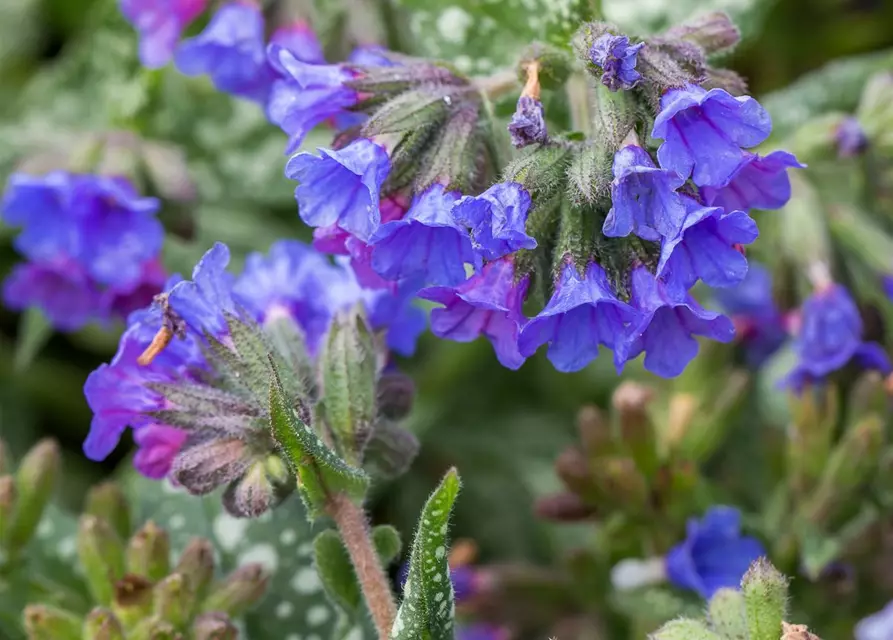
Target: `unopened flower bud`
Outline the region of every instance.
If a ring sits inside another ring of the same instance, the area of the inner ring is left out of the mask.
[[[259,459],[251,465],[242,476],[229,485],[223,495],[223,504],[228,513],[236,517],[251,518],[257,517],[270,509],[277,501],[275,488],[267,474],[265,462]]]
[[[648,488],[646,480],[638,468],[633,459],[624,457],[609,457],[601,459],[601,464],[592,468],[595,483],[598,491],[604,500],[628,510],[636,510],[645,505],[648,499]]]
[[[378,381],[377,388],[378,410],[380,415],[393,420],[400,420],[406,417],[411,411],[415,395],[415,385],[411,378],[398,372],[389,372],[382,374]]]
[[[745,614],[744,596],[740,590],[729,588],[723,588],[714,593],[708,604],[708,618],[713,629],[725,637],[733,637],[748,638]]]
[[[197,597],[201,597],[213,577],[215,568],[213,547],[208,539],[200,538],[193,538],[186,546],[175,569],[177,573],[187,576]]]
[[[25,546],[35,532],[44,510],[51,496],[59,470],[60,462],[59,447],[55,440],[45,439],[34,446],[22,460],[16,475],[17,503],[14,515],[8,529],[6,541],[8,549],[13,553]]]
[[[593,457],[614,452],[615,448],[611,427],[607,419],[601,409],[594,405],[585,405],[577,412],[576,423],[577,431],[585,453],[589,456]]]
[[[575,448],[568,448],[561,453],[556,460],[555,467],[557,474],[568,488],[573,492],[578,494],[584,498],[593,494],[593,478],[588,459],[582,452]]]
[[[144,620],[135,627],[127,636],[127,640],[183,640],[183,636],[178,632],[175,626],[168,622],[159,618],[153,616]]]
[[[82,623],[80,618],[74,614],[48,605],[30,605],[26,607],[23,614],[25,630],[30,640],[81,640],[81,633]]]
[[[535,504],[535,514],[541,518],[561,522],[574,522],[589,519],[596,513],[595,507],[585,502],[578,494],[569,492],[561,492],[539,498]]]
[[[619,432],[622,441],[641,472],[649,477],[655,471],[658,464],[655,428],[649,413],[648,406],[654,397],[654,390],[638,383],[626,381],[620,384],[613,394],[612,401],[615,416],[619,424]]]
[[[123,540],[129,537],[131,532],[131,520],[129,506],[123,492],[117,484],[110,482],[106,482],[95,486],[90,489],[85,500],[84,513],[96,516],[106,521]]]
[[[195,640],[237,640],[238,636],[238,631],[227,615],[217,612],[209,612],[198,617],[192,626],[193,636]]]
[[[182,627],[189,621],[195,602],[194,593],[188,580],[183,574],[173,573],[156,584],[153,591],[154,600],[153,605],[154,613],[161,618],[171,623],[178,628]]]
[[[741,588],[745,605],[745,617],[749,638],[763,639],[778,638],[782,630],[782,623],[785,617],[787,604],[788,584],[786,578],[765,558],[759,558],[751,566],[742,578]]]
[[[674,450],[680,443],[688,431],[691,424],[699,407],[699,399],[691,393],[676,393],[670,397],[667,422],[663,436],[669,449]]]
[[[372,432],[371,428],[376,416],[378,356],[373,338],[363,313],[357,308],[349,312],[338,315],[332,322],[326,343],[319,359],[319,366],[322,380],[323,394],[324,420],[340,444],[348,464],[358,465],[361,452]]]
[[[739,30],[725,12],[710,12],[694,18],[668,30],[663,37],[667,39],[683,39],[698,45],[709,55],[726,51],[737,45],[740,40],[741,35]]]
[[[0,477],[0,541],[4,540],[11,523],[13,514],[15,509],[17,494],[14,477],[7,475]]]
[[[242,439],[234,437],[218,440],[213,440],[191,447],[183,449],[174,460],[171,472],[172,476],[191,493],[195,495],[204,495],[241,477],[253,461],[249,445]]]
[[[705,623],[699,620],[685,619],[669,621],[656,632],[650,636],[651,640],[720,640],[718,636],[709,629]]]
[[[95,608],[89,613],[84,622],[83,631],[83,640],[124,640],[125,638],[123,627],[111,610],[102,608]]]
[[[107,522],[91,515],[83,515],[80,520],[77,536],[77,550],[80,563],[90,592],[96,602],[106,606],[112,602],[115,584],[124,574],[124,548],[123,543]]]
[[[420,447],[419,441],[413,433],[391,420],[381,419],[376,422],[372,438],[369,442],[364,452],[364,469],[376,477],[385,478],[395,478],[406,472],[417,455]]]
[[[241,566],[213,588],[201,606],[202,611],[206,612],[215,611],[220,611],[232,616],[239,615],[260,599],[265,592],[269,578],[261,565],[252,563]]]
[[[151,614],[153,598],[152,592],[153,586],[152,582],[142,576],[127,574],[114,584],[114,595],[111,607],[116,617],[125,628],[130,628]]]
[[[168,574],[170,567],[170,545],[167,533],[149,520],[142,528],[133,535],[128,544],[126,554],[126,569],[128,573],[145,577],[154,582],[161,579]]]

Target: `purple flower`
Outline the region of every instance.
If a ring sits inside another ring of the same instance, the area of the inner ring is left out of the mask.
[[[745,279],[735,287],[717,290],[714,295],[721,307],[729,314],[736,329],[736,337],[745,345],[747,361],[753,367],[760,367],[788,338],[783,315],[773,299],[771,275],[762,265],[750,262]]]
[[[522,249],[534,249],[537,245],[536,240],[527,234],[525,227],[531,203],[531,196],[519,183],[507,182],[496,184],[480,195],[475,197],[466,196],[459,200],[453,211],[453,218],[471,228],[475,247],[486,260],[493,260]]]
[[[53,171],[42,176],[33,176],[21,173],[14,173],[9,178],[0,209],[7,224],[23,228],[15,241],[15,248],[31,260],[54,260],[61,255],[74,256],[78,253],[80,238],[76,210],[73,205],[75,176],[63,171]]]
[[[672,89],[661,97],[661,110],[655,121],[652,136],[664,140],[657,153],[661,168],[673,170],[685,178],[691,177],[697,186],[721,187],[727,184],[747,157],[743,149],[756,146],[767,138],[771,130],[771,122],[768,113],[756,100],[748,96],[734,97],[719,87],[708,91],[696,85],[688,85],[680,89]]]
[[[286,48],[274,43],[269,46],[267,55],[271,65],[281,74],[282,78],[273,83],[266,109],[267,118],[290,136],[285,154],[291,154],[299,147],[307,133],[322,122],[344,113],[357,102],[357,93],[345,84],[355,77],[355,72],[342,65],[311,64],[301,60]]]
[[[644,267],[640,266],[633,270],[631,281],[631,304],[639,313],[615,348],[615,365],[620,371],[624,363],[645,352],[644,367],[652,373],[667,378],[678,376],[698,353],[698,344],[695,335],[708,337],[721,342],[729,342],[734,338],[735,330],[731,321],[721,314],[703,309],[691,296],[673,297],[662,283]]]
[[[234,279],[226,270],[230,260],[230,252],[226,245],[218,242],[204,254],[193,270],[192,280],[179,282],[170,290],[168,298],[170,306],[184,323],[199,335],[209,334],[219,338],[228,334],[225,313],[236,315],[236,306],[232,296]]]
[[[145,476],[154,479],[162,479],[169,473],[174,458],[185,443],[187,438],[187,432],[166,425],[156,424],[151,424],[135,431],[134,437],[138,450],[134,458],[134,465],[139,472]]]
[[[388,50],[380,45],[362,45],[355,48],[348,57],[348,61],[353,65],[368,67],[385,67],[398,66],[387,55]]]
[[[687,214],[682,228],[675,237],[664,239],[656,274],[665,282],[671,294],[681,297],[700,279],[710,287],[730,287],[739,284],[746,276],[748,265],[738,246],[752,243],[757,237],[759,232],[755,222],[743,211],[725,211],[718,207],[703,207],[693,199],[685,198]]]
[[[695,591],[707,600],[720,588],[738,588],[745,573],[753,562],[766,553],[758,539],[740,535],[740,512],[735,508],[715,505],[708,510],[701,521],[690,519],[687,525],[687,534],[685,540],[671,549],[666,557],[667,578],[676,586]]]
[[[369,237],[369,244],[373,245],[372,265],[376,272],[389,280],[416,279],[432,285],[456,286],[466,279],[465,264],[469,263],[480,267],[480,256],[474,251],[469,231],[455,220],[453,210],[459,196],[453,192],[445,192],[443,185],[435,184],[418,196],[403,218],[383,224]]]
[[[294,156],[286,164],[285,173],[287,177],[300,183],[295,192],[301,219],[311,227],[324,227],[336,225],[366,242],[380,225],[380,189],[390,170],[389,158],[384,149],[369,139],[359,139],[342,149],[335,151],[319,149],[320,157],[304,151]]]
[[[456,633],[456,640],[505,640],[509,637],[504,629],[487,623],[475,623],[470,625],[458,626]]]
[[[637,314],[633,308],[617,299],[602,267],[593,262],[589,264],[583,277],[572,262],[567,262],[563,267],[553,295],[546,307],[522,329],[518,347],[522,355],[530,357],[543,343],[549,343],[548,357],[557,370],[564,372],[578,371],[595,359],[599,352],[599,344],[613,349],[629,324],[635,320]]]
[[[161,292],[167,278],[166,271],[158,258],[143,262],[141,276],[137,281],[124,286],[116,286],[107,288],[101,295],[101,317],[106,318],[126,320],[131,313],[149,305],[155,296]]]
[[[662,237],[672,238],[680,231],[686,212],[682,198],[676,191],[686,181],[672,170],[656,168],[651,156],[641,147],[630,145],[619,150],[614,156],[613,167],[614,178],[611,189],[612,205],[603,225],[603,233],[609,237],[624,237],[633,232],[645,240],[658,241]]]
[[[202,33],[181,43],[175,54],[175,65],[183,73],[191,76],[209,74],[216,89],[261,103],[265,103],[275,76],[267,63],[263,16],[259,7],[251,2],[234,1],[220,7]]]
[[[526,276],[516,281],[513,262],[510,257],[485,264],[482,271],[455,287],[440,286],[423,289],[418,293],[419,297],[441,303],[445,307],[432,310],[431,318],[432,332],[438,337],[459,342],[470,342],[483,335],[491,341],[499,361],[504,366],[513,370],[520,367],[525,359],[518,351],[518,338],[523,319],[521,309],[529,281]]]
[[[601,82],[612,91],[632,89],[642,77],[635,69],[637,62],[637,55],[644,43],[630,45],[628,36],[617,36],[610,34],[604,34],[595,40],[590,50],[590,58],[593,63],[602,69]]]
[[[842,158],[847,158],[854,157],[863,153],[868,146],[868,140],[863,128],[857,119],[851,116],[846,116],[838,126],[835,133],[835,139],[837,144],[838,156]]]
[[[298,21],[286,26],[278,28],[270,38],[270,43],[279,45],[291,53],[297,60],[311,64],[326,64],[322,46],[312,28],[306,22]]]
[[[790,381],[797,387],[797,380],[822,378],[846,365],[853,358],[860,360],[862,365],[889,373],[891,366],[885,352],[876,344],[862,342],[863,325],[859,312],[852,298],[843,286],[835,284],[817,291],[806,300],[802,306],[798,331],[794,341],[794,349],[798,357],[798,363]]]
[[[854,630],[854,635],[856,640],[889,640],[893,635],[893,600],[882,609],[882,610],[864,618],[858,622]]]
[[[746,152],[744,162],[726,186],[719,188],[705,186],[701,190],[707,205],[723,207],[727,210],[776,209],[783,207],[791,197],[791,184],[786,170],[790,168],[805,168],[806,165],[800,163],[793,154],[783,151],[775,151],[764,157]]]
[[[517,148],[522,148],[534,144],[542,144],[546,142],[548,135],[544,115],[543,105],[538,99],[522,95],[518,101],[517,106],[508,126],[513,146]]]
[[[79,265],[66,260],[53,263],[28,263],[16,265],[3,284],[3,302],[9,309],[20,311],[32,307],[40,308],[53,326],[62,331],[73,331],[81,328],[91,320],[100,305],[100,294],[95,285]]]
[[[140,60],[144,67],[153,69],[162,67],[168,63],[172,56],[184,28],[203,12],[208,0],[120,0],[121,10],[124,16],[138,32],[140,37],[139,52]]]

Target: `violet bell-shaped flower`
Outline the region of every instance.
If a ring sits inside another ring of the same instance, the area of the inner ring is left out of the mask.
[[[208,0],[120,0],[119,4],[123,15],[139,33],[139,55],[142,66],[152,69],[163,67],[170,61],[184,29],[205,10]]]
[[[645,353],[644,365],[647,370],[662,377],[671,378],[679,375],[698,353],[698,343],[694,336],[703,336],[722,342],[729,342],[734,338],[735,330],[731,321],[721,314],[704,309],[689,295],[674,297],[661,282],[642,265],[633,270],[631,278],[631,304],[638,312],[615,348],[615,365],[620,372],[626,362],[635,358],[641,353]]]
[[[639,43],[630,46],[629,37],[622,35],[604,34],[595,40],[590,50],[590,58],[593,63],[602,69],[601,81],[610,91],[625,90],[633,88],[643,76],[636,70],[638,52],[646,43]]]
[[[380,189],[390,170],[390,162],[386,151],[377,144],[367,139],[360,139],[337,151],[319,149],[319,156],[306,152],[298,153],[288,161],[284,172],[287,177],[300,183],[294,190],[301,219],[311,227],[328,227],[335,225],[364,241],[368,241],[380,224],[381,216],[379,205]]]
[[[656,274],[666,283],[668,291],[678,297],[683,296],[699,279],[711,287],[730,287],[739,284],[747,274],[748,263],[738,246],[753,243],[759,233],[756,223],[743,211],[726,211],[718,207],[704,207],[691,198],[684,197],[687,214],[681,230],[675,237],[664,239]]]
[[[536,240],[526,233],[526,223],[531,203],[531,196],[519,183],[503,182],[494,185],[478,196],[465,196],[453,208],[454,218],[470,228],[475,247],[485,260],[494,260],[522,249],[533,250],[537,245]]]
[[[91,320],[100,304],[100,294],[95,284],[80,266],[69,260],[62,259],[51,263],[27,263],[16,265],[3,283],[3,304],[11,310],[22,311],[31,307],[40,308],[54,328],[64,331],[73,331],[81,328]]]
[[[417,279],[429,285],[457,286],[466,279],[465,264],[471,264],[479,270],[481,261],[479,254],[474,251],[471,238],[465,226],[456,221],[453,208],[459,198],[458,193],[445,191],[443,185],[434,184],[416,198],[404,217],[381,225],[370,237],[369,243],[373,248],[371,264],[377,273],[390,280]]]
[[[757,539],[740,534],[740,514],[737,509],[723,506],[714,506],[709,509],[701,520],[692,519],[688,521],[686,539],[670,550],[666,557],[666,571],[669,581],[679,587],[695,591],[707,601],[720,588],[738,588],[745,573],[753,562],[765,554],[765,549]]]
[[[747,156],[744,150],[758,145],[767,138],[771,130],[771,122],[768,112],[753,98],[748,96],[734,97],[724,90],[717,88],[708,91],[696,85],[687,85],[682,88],[669,90],[661,99],[661,109],[655,120],[651,136],[663,140],[657,152],[660,167],[674,171],[684,178],[690,177],[698,187],[721,187],[727,185]]]
[[[544,144],[548,138],[548,134],[544,116],[543,106],[538,98],[522,95],[517,102],[516,109],[511,118],[508,128],[513,146],[518,149],[534,144]]]
[[[513,261],[510,256],[486,264],[481,272],[455,287],[439,286],[422,289],[417,295],[421,298],[444,304],[444,308],[436,308],[431,313],[431,328],[433,333],[440,338],[461,342],[470,342],[482,335],[489,339],[500,363],[508,369],[518,369],[526,359],[518,350],[518,342],[521,326],[524,320],[521,309],[529,282],[526,276],[516,280]]]
[[[266,102],[275,74],[267,62],[264,19],[260,7],[250,0],[236,0],[220,6],[202,33],[181,43],[175,54],[175,63],[178,70],[185,75],[193,76],[208,74],[218,90],[252,100],[262,104]]]
[[[526,357],[531,356],[541,345],[549,343],[547,356],[558,371],[571,372],[580,370],[598,356],[600,344],[613,349],[624,334],[628,325],[636,320],[637,312],[631,307],[617,298],[602,267],[593,261],[586,268],[585,274],[581,275],[573,262],[568,260],[563,266],[552,297],[544,309],[524,326],[518,343],[521,354]]]
[[[612,206],[603,224],[603,234],[609,237],[624,237],[632,233],[646,240],[659,241],[661,237],[673,237],[678,233],[686,216],[686,209],[681,196],[676,191],[686,181],[674,171],[656,167],[649,153],[639,146],[629,145],[616,152],[613,161],[613,179],[611,187]]]
[[[787,204],[791,196],[791,183],[786,170],[792,168],[805,168],[806,166],[798,161],[794,155],[785,151],[775,151],[765,156],[747,153],[743,162],[728,184],[720,188],[706,186],[701,189],[706,205],[724,207],[727,211],[755,209],[778,209]]]

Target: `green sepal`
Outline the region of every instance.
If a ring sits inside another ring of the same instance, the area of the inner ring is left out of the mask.
[[[445,119],[449,110],[449,95],[455,91],[456,87],[437,85],[407,91],[386,103],[373,114],[363,127],[363,135],[368,137],[386,134],[403,133],[436,125]]]
[[[355,500],[360,501],[364,498],[369,484],[369,478],[362,470],[349,466],[330,449],[309,426],[299,418],[282,386],[277,367],[270,361],[269,391],[270,405],[270,423],[273,437],[277,442],[286,461],[290,465],[298,480],[298,488],[311,519],[323,514],[328,494],[342,491]]]
[[[391,634],[392,640],[452,640],[454,632],[455,603],[447,556],[447,535],[450,515],[460,488],[460,479],[456,469],[451,469],[427,502],[421,514],[411,553],[408,577],[404,589],[404,598],[397,615]]]
[[[748,633],[748,640],[778,640],[782,631],[782,624],[786,615],[788,586],[787,579],[764,558],[759,558],[751,566],[742,579],[741,587],[746,610],[745,615]]]
[[[567,169],[572,159],[572,146],[568,144],[553,143],[534,147],[509,164],[503,171],[502,180],[520,183],[526,190],[534,193],[536,202],[542,202],[546,200],[553,194],[565,191],[567,182]]]
[[[745,606],[744,597],[740,590],[729,588],[724,588],[717,591],[711,598],[708,604],[708,618],[711,629],[727,640],[748,640],[748,633],[745,615]]]
[[[572,159],[567,169],[568,189],[568,195],[572,202],[579,206],[586,204],[595,204],[600,200],[608,198],[612,174],[612,154],[607,153],[604,148],[594,144],[587,144],[574,148]],[[606,210],[610,205],[606,203]]]
[[[682,619],[672,621],[667,623],[656,632],[650,636],[650,640],[722,640],[722,637],[711,631],[703,621],[690,619]]]

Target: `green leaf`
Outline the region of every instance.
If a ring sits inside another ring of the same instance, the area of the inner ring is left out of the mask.
[[[391,633],[392,640],[449,640],[453,638],[455,613],[454,595],[447,558],[447,533],[450,515],[460,488],[460,479],[456,469],[451,469],[428,500],[422,512],[411,553],[409,574],[404,589],[404,597]]]
[[[31,307],[24,312],[20,318],[18,336],[14,358],[14,369],[21,372],[27,368],[53,335],[53,326],[43,312],[39,308]]]
[[[402,548],[402,543],[400,535],[395,527],[388,525],[380,525],[372,528],[372,540],[383,566],[387,566],[397,558]]]
[[[297,477],[299,489],[311,517],[315,518],[323,513],[328,492],[340,491],[357,500],[363,500],[370,480],[363,471],[349,466],[330,449],[323,442],[311,428],[300,419],[288,400],[275,366],[271,362],[270,389],[270,411],[272,432],[284,455]]]

